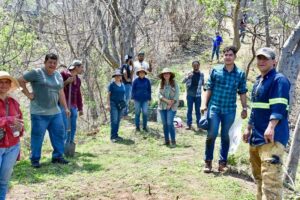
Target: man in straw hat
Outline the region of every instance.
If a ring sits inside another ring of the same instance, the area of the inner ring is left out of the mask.
[[[283,185],[282,181],[283,171],[282,167],[283,163],[284,151],[289,139],[288,112],[289,100],[290,82],[283,74],[276,72],[274,67],[276,63],[275,59],[276,55],[274,50],[268,47],[265,47],[260,49],[256,52],[257,64],[260,73],[253,87],[251,98],[251,115],[246,129],[243,136],[244,141],[250,143],[250,161],[253,175],[257,185],[257,194],[256,196],[258,200],[265,199],[280,200],[282,199]]]
[[[148,73],[147,72],[144,68],[141,68],[136,71],[138,78],[135,79],[133,83],[132,92],[132,99],[134,100],[135,110],[135,119],[136,131],[139,132],[140,130],[140,114],[142,110],[143,122],[143,131],[148,132],[147,124],[148,118],[148,104],[151,100],[151,85],[149,79],[144,76]]]
[[[8,188],[8,184],[15,164],[17,159],[20,152],[20,138],[23,134],[24,130],[23,125],[23,121],[19,103],[13,98],[9,96],[9,93],[15,90],[19,87],[17,80],[4,71],[0,71],[0,161],[1,159],[0,168],[0,199],[5,199]]]
[[[46,130],[48,130],[53,149],[52,158],[52,163],[66,164],[69,162],[63,158],[64,150],[64,145],[65,131],[60,106],[59,108],[58,101],[60,103],[69,117],[70,112],[67,106],[63,89],[63,80],[60,74],[57,70],[58,55],[50,53],[45,56],[44,66],[40,68],[34,69],[28,72],[24,73],[24,75],[18,79],[21,87],[23,88],[23,92],[30,100],[31,126],[32,127],[31,134],[31,155],[30,157],[32,166],[36,168],[40,168],[40,162],[42,146]],[[32,93],[29,92],[26,86],[28,82],[30,83],[33,91]]]

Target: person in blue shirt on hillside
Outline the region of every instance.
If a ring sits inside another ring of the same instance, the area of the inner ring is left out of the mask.
[[[257,66],[260,72],[260,76],[258,76],[253,88],[251,96],[251,106],[252,108],[248,126],[244,133],[243,138],[245,142],[249,142],[250,146],[250,161],[253,175],[257,185],[257,194],[256,196],[258,200],[267,199],[282,200],[283,183],[282,181],[283,171],[282,167],[283,163],[284,151],[289,139],[288,112],[289,100],[290,82],[283,74],[276,72],[275,67],[276,62],[275,57],[275,51],[267,46],[258,50],[256,54],[257,62]]]
[[[151,85],[149,79],[144,76],[148,73],[147,72],[144,68],[140,68],[136,71],[136,75],[139,77],[134,80],[132,88],[132,99],[134,100],[135,110],[135,119],[136,131],[139,132],[140,130],[140,114],[142,110],[143,122],[143,130],[148,133],[147,123],[148,119],[148,104],[151,100]]]
[[[247,91],[245,73],[234,64],[236,57],[237,50],[235,46],[224,47],[223,54],[224,64],[216,66],[212,70],[206,85],[206,95],[201,112],[208,110],[209,115],[208,118],[209,124],[208,133],[206,141],[205,160],[205,165],[204,172],[209,173],[212,171],[212,164],[215,141],[219,131],[219,127],[221,122],[221,143],[219,165],[218,172],[224,172],[227,168],[227,160],[230,142],[229,137],[229,130],[235,120],[236,110],[236,106],[237,92],[240,96],[243,109],[241,115],[244,120],[247,116],[247,112],[246,95]]]
[[[218,33],[218,31],[214,34],[216,34],[215,38],[213,38],[213,48],[212,53],[211,62],[213,62],[214,55],[216,54],[218,62],[219,64],[219,55],[220,47],[223,42],[222,36],[221,38],[219,31]]]

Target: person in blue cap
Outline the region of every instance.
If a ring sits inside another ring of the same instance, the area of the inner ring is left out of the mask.
[[[247,128],[245,130],[243,137],[244,141],[250,144],[250,160],[253,176],[257,185],[257,192],[256,197],[258,200],[265,199],[270,199],[279,200],[283,199],[283,184],[282,180],[283,174],[283,161],[285,152],[285,148],[289,139],[289,131],[288,114],[289,100],[290,82],[283,74],[276,72],[275,65],[277,64],[275,59],[276,55],[274,50],[268,47],[265,47],[258,50],[256,54],[257,64],[260,74],[257,78],[252,90],[251,99],[251,113]]]

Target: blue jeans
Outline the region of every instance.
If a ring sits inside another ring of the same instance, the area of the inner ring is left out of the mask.
[[[8,187],[8,184],[13,171],[13,166],[15,165],[18,155],[20,151],[20,145],[19,143],[9,148],[0,148],[0,200],[5,200],[6,195]]]
[[[219,162],[227,162],[227,158],[229,149],[230,142],[229,135],[229,130],[234,122],[236,113],[236,111],[234,111],[227,113],[221,113],[219,109],[215,107],[211,106],[209,112],[209,126],[208,133],[206,141],[205,160],[209,161],[213,160],[213,155],[216,137],[217,137],[219,130],[219,126],[221,122],[221,143],[220,154],[220,158]]]
[[[212,55],[211,61],[212,60],[213,60],[215,53],[216,55],[218,60],[219,60],[219,56],[220,46],[213,46]]]
[[[63,119],[65,130],[65,143],[66,141],[70,142],[74,142],[74,138],[75,138],[77,124],[78,110],[76,107],[71,107],[70,109],[71,115],[69,120],[66,115],[65,111],[61,106],[61,108]],[[66,130],[68,130],[68,123],[70,123],[70,133]]]
[[[135,100],[134,105],[135,103],[135,124],[138,129],[140,126],[140,114],[142,110],[143,124],[143,128],[147,128],[148,109],[148,101],[142,101],[144,102],[138,101]]]
[[[201,104],[201,97],[195,97],[188,95],[187,96],[187,125],[190,126],[191,126],[192,122],[192,118],[193,104],[195,105],[196,121],[197,126],[198,126],[201,116],[200,108]]]
[[[125,84],[125,97],[126,105],[127,105],[124,110],[124,116],[127,116],[128,114],[128,112],[129,102],[131,98],[132,86],[131,84]]]
[[[174,111],[170,109],[171,110],[160,110],[161,119],[163,126],[164,135],[166,143],[167,141],[168,143],[170,139],[169,139],[171,136],[171,141],[176,141],[176,136],[174,124],[174,118],[176,114],[176,111]]]
[[[64,147],[65,131],[62,114],[58,113],[59,114],[49,115],[41,115],[31,114],[31,128],[32,126],[31,135],[31,156],[30,158],[32,162],[35,162],[40,160],[41,156],[42,146],[46,130],[48,130],[51,143],[51,144],[53,148],[52,158],[62,158],[64,153]]]
[[[115,139],[119,137],[118,134],[118,133],[120,122],[122,115],[123,111],[122,110],[118,110],[115,102],[111,101],[110,104],[110,110],[111,108],[110,112],[111,126],[111,139]]]

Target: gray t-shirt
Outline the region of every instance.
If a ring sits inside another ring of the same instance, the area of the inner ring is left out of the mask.
[[[53,75],[48,75],[43,66],[42,68],[34,69],[30,71],[25,73],[23,76],[26,81],[30,82],[33,90],[34,98],[30,104],[30,114],[47,115],[52,115],[60,113],[61,111],[58,105],[59,97],[59,90],[63,88],[63,79],[59,72],[55,71]]]

